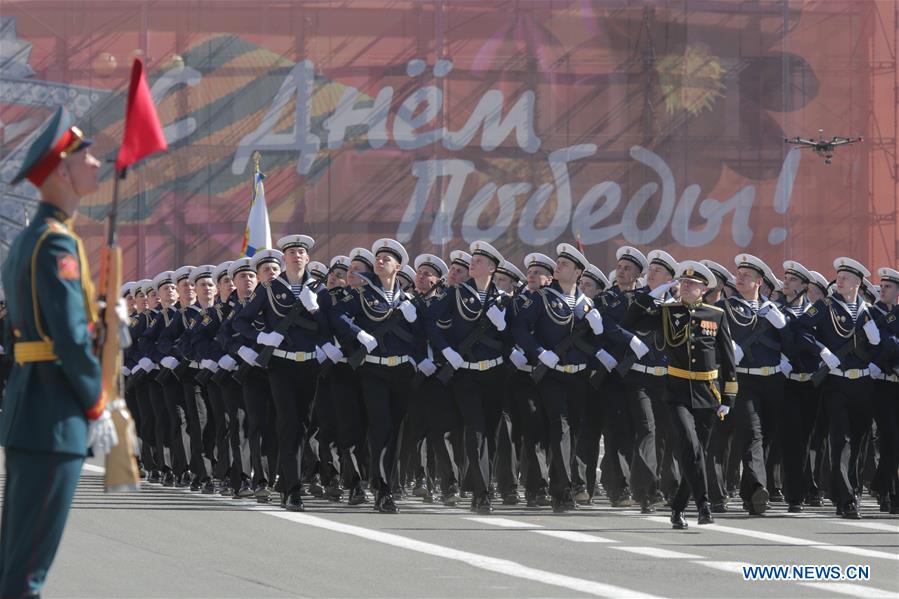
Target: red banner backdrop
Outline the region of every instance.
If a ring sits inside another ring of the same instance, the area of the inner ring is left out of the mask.
[[[315,257],[323,260],[383,236],[396,237],[411,250],[442,255],[475,239],[488,239],[515,261],[531,250],[552,252],[555,244],[580,237],[592,262],[609,270],[619,244],[665,249],[678,258],[712,258],[729,264],[735,252],[750,251],[774,264],[791,257],[830,276],[833,257],[850,254],[873,267],[896,264],[897,8],[892,0],[760,1],[385,2],[166,1],[6,2],[0,27],[1,180],[11,180],[34,127],[59,103],[69,106],[103,158],[114,158],[121,139],[130,63],[142,55],[169,145],[168,153],[147,160],[129,175],[123,189],[121,238],[128,277],[150,276],[166,268],[232,259],[240,248],[252,191],[253,151],[261,151],[273,236],[304,232],[317,238]],[[38,196],[27,184],[12,189],[4,183],[0,225],[0,248],[11,241]],[[112,189],[110,164],[99,192],[86,200],[77,224],[92,252],[98,251]],[[829,166],[816,154],[784,144],[784,137],[816,137],[863,136],[865,142],[840,148]]]

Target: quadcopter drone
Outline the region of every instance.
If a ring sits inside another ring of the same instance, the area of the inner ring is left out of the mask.
[[[799,146],[801,148],[810,148],[817,154],[824,157],[825,164],[831,164],[834,152],[836,147],[842,145],[851,144],[863,141],[861,137],[855,138],[851,138],[835,136],[830,140],[825,140],[823,136],[823,129],[819,129],[819,139],[815,140],[801,137],[797,137],[790,139],[784,139],[785,143]]]

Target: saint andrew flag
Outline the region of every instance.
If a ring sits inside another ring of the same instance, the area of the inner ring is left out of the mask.
[[[254,185],[250,211],[244,235],[241,254],[247,257],[251,257],[259,250],[271,248],[271,228],[265,198],[263,181],[264,175],[257,170],[254,174]]]

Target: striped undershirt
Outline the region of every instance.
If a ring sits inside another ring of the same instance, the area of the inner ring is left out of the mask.
[[[478,293],[480,301],[483,305],[486,301],[487,295],[487,290],[481,291],[479,289]]]
[[[567,304],[568,304],[569,308],[573,309],[575,307],[576,303],[576,297],[573,295],[565,295],[565,299]]]
[[[303,284],[301,283],[297,283],[295,284],[291,284],[291,288],[295,299],[299,299],[301,291],[302,291]]]
[[[804,312],[803,306],[799,305],[800,306],[787,306],[786,309],[795,316],[801,316]]]
[[[753,313],[754,313],[758,312],[759,308],[759,302],[756,300],[745,300],[746,302],[749,306]]]
[[[384,289],[384,294],[388,302],[388,303],[392,305],[394,300],[394,291]]]
[[[846,302],[846,306],[849,310],[853,321],[857,320],[858,314],[858,302],[852,303]]]

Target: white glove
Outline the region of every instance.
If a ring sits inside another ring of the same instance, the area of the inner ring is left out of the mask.
[[[783,329],[786,325],[786,319],[782,312],[777,307],[772,304],[763,317],[770,322],[776,329]]]
[[[364,346],[369,353],[375,350],[378,345],[377,341],[374,337],[364,330],[360,330],[356,337],[359,342]]]
[[[87,446],[92,448],[95,454],[106,454],[118,443],[118,439],[113,421],[109,410],[104,410],[100,417],[94,420],[90,421],[89,426]]]
[[[200,368],[212,371],[213,370],[211,366],[213,364],[215,364],[216,369],[217,367],[217,363],[213,362],[212,360],[206,359],[202,359],[200,362]]]
[[[462,365],[464,361],[461,355],[457,351],[450,347],[448,347],[442,350],[442,354],[450,365],[455,369],[459,369]]]
[[[268,333],[264,332],[259,332],[257,336],[256,342],[261,345],[271,346],[276,348],[279,347],[284,338],[282,334],[275,332]]]
[[[877,365],[873,363],[869,363],[868,368],[870,372],[870,378],[879,378],[883,374],[881,370]]]
[[[782,372],[784,376],[788,376],[793,371],[793,367],[785,355],[781,355],[780,366]]]
[[[649,347],[636,335],[631,338],[629,345],[639,360],[641,358],[649,352]]]
[[[316,355],[316,359],[321,365],[327,359],[327,355],[321,347],[316,346],[315,351]]]
[[[735,364],[739,365],[744,356],[744,353],[741,346],[732,340],[732,344],[735,357]]]
[[[873,320],[868,320],[863,327],[863,329],[867,337],[869,342],[873,345],[878,345],[881,340],[880,334],[876,324]]]
[[[432,376],[436,371],[436,366],[430,358],[427,358],[421,361],[417,366],[418,370],[426,376]]]
[[[304,307],[310,312],[316,312],[319,308],[317,294],[311,290],[308,286],[303,286],[299,298]]]
[[[491,305],[491,307],[487,310],[486,314],[488,318],[494,325],[498,331],[503,331],[506,327],[506,323],[505,318],[506,310],[500,308],[495,305]]]
[[[655,299],[660,299],[672,288],[677,285],[677,281],[671,281],[661,285],[649,293],[650,296]]]
[[[415,306],[408,300],[404,300],[399,306],[398,308],[402,314],[405,320],[409,323],[415,322],[417,318],[417,314]]]
[[[131,375],[131,370],[127,367],[123,366],[121,369],[121,374],[126,377]]]
[[[538,359],[545,365],[549,368],[553,368],[559,363],[560,359],[558,355],[551,350],[544,350],[538,355]]]
[[[327,356],[332,362],[337,363],[345,356],[340,349],[330,342],[326,342],[322,347],[322,349]]]
[[[516,368],[520,370],[524,370],[527,365],[527,359],[523,352],[516,348],[512,350],[509,356],[510,360]]]
[[[120,298],[117,303],[115,310],[118,317],[121,323],[128,325],[130,321],[127,304],[124,298]]]
[[[252,349],[246,346],[241,346],[238,351],[238,355],[247,363],[253,366],[259,366],[256,362],[256,358],[258,357],[258,353]]]
[[[591,309],[586,313],[585,318],[592,330],[594,334],[598,335],[602,334],[604,329],[603,324],[602,318],[598,311]]]
[[[237,369],[237,364],[233,357],[225,353],[218,361],[218,365],[225,370],[229,371]]]
[[[730,409],[730,407],[722,404],[718,407],[717,414],[719,418],[719,419],[723,420],[729,413]]]
[[[142,369],[148,373],[152,372],[152,370],[156,368],[155,364],[147,357],[142,357],[139,361],[138,365]]]
[[[828,348],[824,347],[819,354],[821,358],[829,368],[834,369],[838,369],[840,366],[840,361]]]
[[[598,360],[600,361],[607,371],[611,372],[617,365],[617,360],[610,354],[604,349],[600,349],[595,355]]]
[[[162,358],[160,362],[163,367],[173,370],[178,367],[178,360],[171,356],[167,356]]]

